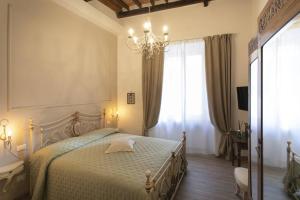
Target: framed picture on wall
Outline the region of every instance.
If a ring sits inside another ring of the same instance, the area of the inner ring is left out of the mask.
[[[131,92],[127,93],[127,104],[135,104],[135,93],[134,92]]]

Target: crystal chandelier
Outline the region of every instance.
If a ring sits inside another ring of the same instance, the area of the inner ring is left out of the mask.
[[[147,59],[150,59],[154,54],[158,54],[159,53],[169,44],[168,31],[168,26],[163,26],[163,35],[159,36],[156,36],[152,31],[152,26],[150,21],[148,21],[144,23],[144,35],[140,37],[138,37],[134,35],[135,31],[131,28],[128,30],[128,34],[127,45],[130,49],[137,53],[140,53],[145,55]]]

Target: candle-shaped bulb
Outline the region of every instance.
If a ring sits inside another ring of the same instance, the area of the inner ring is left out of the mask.
[[[12,129],[11,128],[7,128],[7,136],[10,137],[12,136]]]
[[[167,27],[169,26],[165,25],[163,27],[163,32],[164,34],[168,33],[169,28]]]
[[[132,37],[134,33],[134,29],[130,28],[128,31],[129,37]]]
[[[151,30],[151,23],[152,22],[148,21],[144,23],[144,31],[147,32]]]
[[[135,35],[133,38],[133,41],[136,45],[138,43],[138,39]]]

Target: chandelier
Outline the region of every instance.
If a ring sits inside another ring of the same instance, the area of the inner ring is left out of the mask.
[[[135,33],[134,29],[130,28],[128,31],[127,47],[137,53],[144,54],[148,60],[149,59],[153,56],[153,55],[158,54],[162,51],[163,51],[165,47],[169,44],[168,31],[168,26],[164,25],[162,30],[163,34],[160,36],[156,36],[152,31],[152,26],[150,21],[148,21],[143,24],[144,29],[144,35],[140,37],[136,36],[135,37]]]

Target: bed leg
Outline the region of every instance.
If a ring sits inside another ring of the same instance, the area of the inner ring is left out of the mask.
[[[186,133],[187,132],[183,131],[183,154],[184,164],[185,170],[184,168],[184,173],[185,175],[187,171],[187,167],[188,163],[186,157],[186,145],[187,147],[186,142]]]
[[[291,156],[291,141],[288,141],[287,144],[288,145],[287,148],[287,168],[288,170],[290,166]]]

